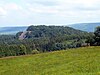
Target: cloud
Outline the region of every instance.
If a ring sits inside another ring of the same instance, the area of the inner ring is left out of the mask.
[[[7,10],[10,11],[14,10],[18,10],[22,9],[20,6],[14,3],[7,3],[7,5],[6,3],[4,7],[6,11]]]
[[[0,9],[0,16],[5,16],[7,13],[1,6]]]
[[[99,19],[100,11],[100,0],[19,0],[21,1],[15,0],[6,0],[4,1],[0,1],[0,15],[4,15],[7,17],[4,19],[0,18],[1,21],[0,22],[0,23],[4,24],[6,23],[3,23],[5,22],[10,24],[33,24],[31,23],[36,24],[66,24],[70,23],[85,22],[99,21],[100,17]],[[4,21],[4,22],[1,22],[3,21]]]
[[[65,17],[68,13],[69,14],[75,15],[74,14],[79,12],[82,11],[80,12],[88,11],[86,12],[90,11],[93,12],[91,11],[96,11],[100,10],[100,7],[98,3],[100,2],[99,0],[82,0],[84,1],[80,0],[73,0],[75,1],[71,0],[57,0],[53,1],[53,0],[48,1],[43,0],[42,2],[37,0],[38,1],[36,1],[33,3],[29,3],[30,6],[29,9],[31,11],[39,13],[47,13],[56,14],[54,15],[59,14],[59,17],[61,13],[62,14],[64,15],[65,13]],[[53,4],[54,4],[56,5],[51,5],[51,7],[48,3],[48,2],[50,2]],[[47,7],[46,3],[47,2],[48,5]],[[31,1],[33,0],[29,0],[29,2]]]

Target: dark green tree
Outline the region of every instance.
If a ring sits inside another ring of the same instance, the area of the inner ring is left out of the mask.
[[[95,35],[95,43],[96,45],[100,45],[100,26],[99,26],[97,27],[96,28],[96,29],[94,33]]]

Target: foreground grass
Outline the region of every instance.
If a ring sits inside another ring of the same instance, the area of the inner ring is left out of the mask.
[[[27,56],[16,57],[4,58],[0,59],[0,75],[100,75],[100,47],[85,47],[87,48],[82,48],[69,50],[63,51],[59,51],[48,53],[39,54],[35,55]]]

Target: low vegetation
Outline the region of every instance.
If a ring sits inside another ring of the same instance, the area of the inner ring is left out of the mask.
[[[100,47],[84,47],[86,48],[82,47],[84,48],[73,49],[58,51],[56,51],[48,53],[44,53],[33,55],[26,56],[12,57],[1,58],[0,61],[0,75],[100,75]]]

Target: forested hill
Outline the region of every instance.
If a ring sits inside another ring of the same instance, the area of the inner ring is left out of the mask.
[[[17,33],[17,37],[19,37],[19,39],[31,38],[35,38],[46,37],[55,37],[59,36],[72,35],[79,35],[79,36],[83,35],[87,35],[89,33],[85,32],[71,28],[72,27],[69,27],[65,26],[67,27],[61,26],[47,26],[43,25],[39,26],[35,26],[31,25],[33,26],[29,26],[25,32],[21,32]],[[23,36],[23,34],[24,34],[24,35]]]
[[[74,29],[69,27],[59,26],[47,26],[41,25],[43,26],[30,26],[25,30],[27,31],[17,33],[15,37],[15,35],[0,35],[0,57],[13,56],[23,55],[32,54],[40,53],[45,52],[49,52],[59,50],[61,50],[66,49],[64,50],[71,48],[76,48],[84,46],[87,46],[87,42],[86,44],[85,42],[87,38],[87,37],[91,37],[89,33],[82,31]]]

